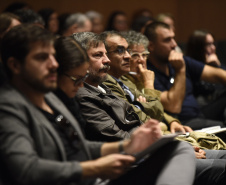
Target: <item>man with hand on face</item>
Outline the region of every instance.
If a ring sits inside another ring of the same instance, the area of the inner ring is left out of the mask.
[[[108,86],[111,90],[119,96],[128,101],[132,101],[132,99],[138,98],[138,101],[140,101],[140,104],[134,104],[137,105],[143,106],[147,113],[148,104],[150,100],[150,96],[137,91],[133,94],[127,93],[129,89],[121,82],[122,75],[130,72],[130,67],[131,57],[129,53],[133,56],[133,54],[145,54],[148,52],[145,49],[144,45],[140,44],[130,48],[126,40],[122,35],[117,32],[103,32],[103,36],[110,61],[110,68],[108,77],[104,84]],[[216,181],[212,179],[218,179],[218,176],[224,175],[222,173],[225,169],[226,152],[218,150],[202,150],[198,147],[194,147],[195,152],[197,159],[197,173],[196,180],[197,184],[212,184],[216,182]],[[145,79],[144,84],[145,89],[148,95],[148,91],[152,91],[152,93],[156,94],[156,92],[153,88],[153,80],[154,76],[152,72],[146,69],[145,68],[145,56],[141,56],[143,60],[140,60],[140,64],[144,64],[138,67],[135,63],[138,61],[132,59],[132,70],[142,76],[142,79]],[[123,48],[124,48],[123,52],[118,52]],[[138,96],[147,97],[142,100],[142,98]],[[217,181],[220,185],[223,181]],[[200,159],[205,159],[205,161],[199,160]],[[175,128],[173,124],[171,123],[173,128]],[[185,127],[186,129],[190,129],[189,127]],[[176,124],[180,125],[177,121]],[[203,173],[205,170],[205,176]],[[150,76],[147,74],[151,74]],[[221,178],[224,179],[225,177]]]
[[[160,92],[153,89],[153,85],[154,77],[152,72],[143,68],[141,64],[140,69],[140,74],[144,80],[147,95],[137,90],[132,91],[124,84],[120,78],[124,75],[130,73],[130,66],[131,58],[130,54],[126,50],[132,53],[126,40],[122,35],[117,32],[111,31],[109,32],[105,32],[101,35],[104,37],[109,59],[111,60],[109,74],[106,81],[103,83],[107,86],[113,91],[113,93],[127,101],[132,105],[135,111],[139,116],[141,120],[142,118],[140,115],[146,114],[146,117],[150,117],[158,120],[166,122],[169,126],[172,133],[179,131],[183,132],[188,131],[193,131],[188,127],[184,127],[180,124],[178,120],[166,114],[163,109],[160,100]],[[138,50],[145,50],[142,52],[146,52],[144,47],[145,46],[139,45]],[[143,64],[146,60],[142,57]],[[168,130],[167,129],[162,130]]]
[[[86,133],[86,137],[92,140],[104,140],[111,141],[128,138],[134,138],[132,132],[136,133],[139,128],[134,124],[138,121],[139,124],[141,124],[139,119],[133,111],[132,107],[124,101],[113,95],[109,89],[104,85],[102,83],[106,78],[107,71],[109,70],[109,64],[110,62],[106,54],[106,50],[103,42],[99,36],[93,33],[89,32],[85,32],[83,33],[77,33],[72,36],[76,41],[80,42],[83,48],[85,48],[89,57],[89,61],[90,65],[88,69],[89,75],[86,80],[83,88],[80,88],[76,94],[76,98],[78,99],[80,106],[82,114],[87,123],[85,129]],[[125,180],[124,184],[145,184],[149,181],[143,179],[147,178],[144,176],[140,178],[143,178],[142,183],[139,178],[137,180],[127,176],[127,178],[122,178]],[[168,181],[162,178],[163,184],[172,184],[176,183],[174,177],[166,177]],[[153,127],[151,128],[152,132],[157,131],[156,134],[160,132],[160,128],[158,124],[150,123]],[[156,172],[161,171],[162,166],[162,162],[158,164],[159,166]],[[159,152],[158,154],[161,159],[166,157],[161,156],[164,154]],[[165,174],[172,176],[167,173],[168,169],[164,168]],[[174,150],[174,146],[171,145],[169,150]],[[145,169],[147,172],[147,174],[151,174],[149,169]],[[141,126],[148,124],[149,121],[148,121]],[[141,168],[139,174],[143,173]],[[168,178],[174,178],[170,181]],[[164,149],[168,150],[168,146]],[[136,177],[135,173],[131,173]],[[153,132],[153,138],[155,135]],[[147,140],[148,138],[142,139]]]
[[[206,81],[213,83],[219,83],[226,84],[226,72],[219,68],[217,69],[207,65],[205,65],[189,57],[183,56],[183,54],[175,51],[177,44],[175,40],[175,35],[173,31],[167,24],[160,22],[153,22],[146,27],[145,34],[149,40],[148,51],[149,49],[150,54],[147,61],[147,68],[155,72],[155,80],[154,85],[156,89],[162,91],[161,96],[161,101],[165,110],[170,114],[178,116],[179,120],[185,125],[189,126],[195,130],[200,129],[205,127],[221,125],[219,126],[224,127],[226,126],[221,122],[213,120],[205,119],[204,115],[200,111],[198,105],[193,93],[193,83],[200,80],[200,79]],[[216,111],[222,111],[221,109]]]
[[[31,25],[21,25],[11,29],[3,38],[1,44],[1,51],[2,61],[10,81],[0,88],[0,157],[1,164],[0,169],[1,180],[5,184],[45,185],[50,184],[76,184],[85,185],[89,184],[98,185],[100,181],[104,184],[147,184],[188,184],[192,184],[194,177],[194,157],[189,146],[176,142],[172,142],[174,150],[168,146],[169,150],[163,149],[170,153],[166,160],[161,161],[161,150],[138,167],[128,171],[135,159],[132,155],[143,150],[161,136],[157,121],[151,120],[144,125],[140,127],[132,134],[131,139],[123,142],[114,142],[110,143],[92,142],[85,140],[79,127],[77,122],[59,99],[49,92],[57,87],[57,72],[58,64],[54,57],[55,53],[53,45],[54,38],[49,32],[37,26]],[[184,171],[181,178],[167,177],[175,169],[179,172]],[[190,167],[186,168],[176,163],[180,159],[186,159],[183,164]],[[117,179],[106,182],[96,178],[109,179]],[[123,151],[131,155],[124,155],[118,153]],[[82,47],[78,48],[82,53]],[[84,62],[87,58],[83,56]]]

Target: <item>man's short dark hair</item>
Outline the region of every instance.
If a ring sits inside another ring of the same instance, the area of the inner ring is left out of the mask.
[[[45,45],[45,44],[49,44],[54,41],[54,37],[51,33],[44,29],[39,26],[28,24],[23,24],[25,25],[20,25],[13,27],[10,31],[6,33],[2,39],[1,45],[0,50],[1,48],[1,55],[3,64],[5,68],[6,72],[9,77],[11,76],[11,72],[7,65],[7,62],[10,57],[12,57],[23,63],[27,55],[30,51],[32,44],[37,43],[35,42],[40,42]]]
[[[100,34],[101,39],[103,40],[107,51],[109,48],[108,44],[107,46],[106,38],[109,37],[118,36],[125,39],[125,38],[120,32],[113,30],[109,31],[106,31]]]
[[[147,25],[145,30],[144,34],[149,40],[150,41],[154,42],[156,40],[157,36],[156,30],[158,27],[167,28],[165,29],[170,29],[170,26],[167,24],[162,22],[156,21],[154,22],[153,22]]]

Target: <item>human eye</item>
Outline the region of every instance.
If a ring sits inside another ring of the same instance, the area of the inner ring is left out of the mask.
[[[39,61],[44,61],[48,59],[49,55],[46,53],[40,53],[36,55],[35,54],[34,58]]]
[[[135,53],[130,56],[134,59],[135,59],[139,58],[139,54],[137,53]]]
[[[103,53],[99,52],[97,53],[96,53],[92,56],[95,58],[100,59],[103,55]]]
[[[125,52],[125,48],[123,47],[118,47],[117,50],[118,54],[124,54]]]

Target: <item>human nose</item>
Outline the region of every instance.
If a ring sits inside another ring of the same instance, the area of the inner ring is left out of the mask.
[[[174,40],[176,39],[172,39],[172,47],[174,47],[174,49],[177,45],[176,41]]]
[[[110,60],[106,54],[104,54],[103,59],[103,63],[110,63]]]
[[[131,58],[131,56],[129,52],[129,51],[126,50],[124,54],[124,58]]]
[[[49,65],[51,68],[58,68],[59,66],[59,65],[54,56],[52,54],[49,58],[49,62],[50,60]]]

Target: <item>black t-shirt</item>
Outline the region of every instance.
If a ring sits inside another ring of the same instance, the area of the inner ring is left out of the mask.
[[[200,111],[196,98],[195,99],[194,94],[193,87],[195,82],[199,81],[204,67],[204,64],[197,61],[189,57],[184,57],[185,62],[186,66],[186,92],[182,107],[181,113],[178,116],[179,120],[184,121],[194,118],[199,117],[200,115]],[[170,74],[171,75],[167,76],[156,68],[156,67],[152,65],[150,61],[147,64],[148,69],[149,69],[155,72],[155,78],[154,85],[155,89],[162,91],[168,91],[173,85],[173,81],[171,80],[175,77],[175,72],[172,66],[169,63],[169,70]]]

